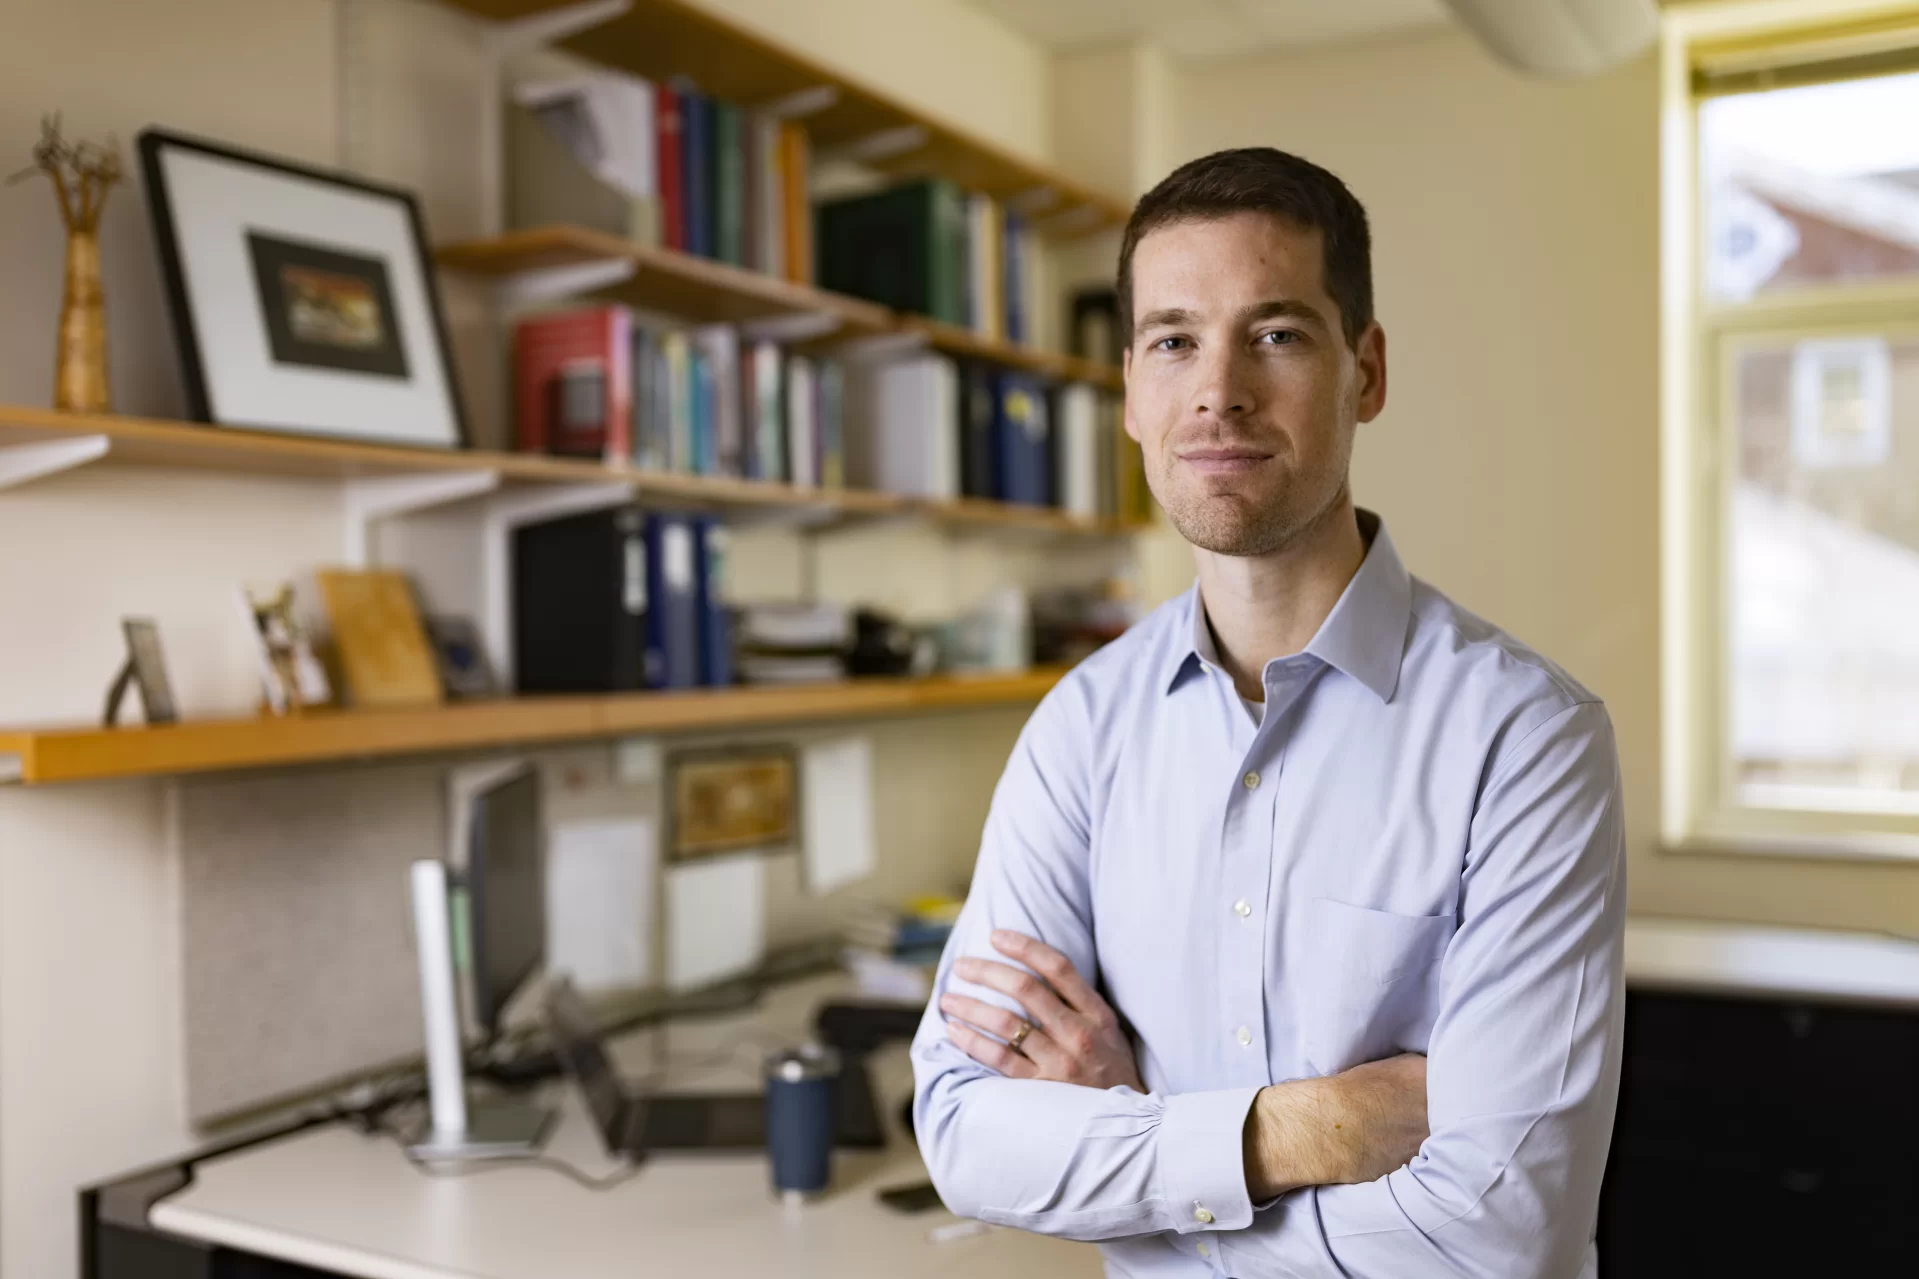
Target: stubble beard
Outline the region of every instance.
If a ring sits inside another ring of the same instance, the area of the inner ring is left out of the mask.
[[[1341,507],[1350,487],[1345,466],[1340,467],[1335,481],[1309,487],[1294,476],[1261,503],[1236,495],[1220,495],[1174,485],[1163,473],[1149,476],[1151,488],[1174,527],[1189,544],[1216,554],[1243,557],[1265,556],[1280,552],[1323,526]]]

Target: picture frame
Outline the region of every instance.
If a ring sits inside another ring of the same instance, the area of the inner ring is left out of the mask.
[[[110,688],[106,701],[103,722],[108,727],[116,726],[123,698],[129,689],[136,691],[140,699],[144,722],[149,725],[177,723],[178,715],[157,626],[153,619],[144,617],[122,617],[121,624],[128,656]]]
[[[191,417],[207,425],[438,449],[466,448],[469,430],[447,336],[434,262],[418,204],[412,192],[152,127],[136,139]]]
[[[675,752],[666,760],[667,863],[679,863],[746,851],[784,852],[796,847],[800,839],[798,754],[789,746],[769,745],[730,749]]]

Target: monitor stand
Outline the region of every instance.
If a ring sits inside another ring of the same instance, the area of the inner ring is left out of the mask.
[[[441,1162],[522,1157],[538,1152],[553,1117],[553,1111],[515,1098],[503,1098],[470,1103],[466,1094],[453,959],[446,868],[440,860],[421,860],[411,867],[411,884],[421,986],[429,1091],[429,1117],[407,1144],[408,1153],[416,1159]]]
[[[413,1159],[429,1162],[450,1162],[525,1157],[539,1152],[554,1115],[550,1109],[519,1100],[503,1099],[466,1103],[466,1127],[446,1133],[434,1127],[430,1118],[408,1139],[407,1152]]]

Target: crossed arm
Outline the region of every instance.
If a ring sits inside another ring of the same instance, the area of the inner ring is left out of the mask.
[[[972,1059],[1008,1078],[1045,1080],[1096,1089],[1126,1087],[1144,1095],[1133,1051],[1117,1014],[1057,949],[1022,934],[998,929],[989,936],[992,946],[1014,964],[972,957],[957,958],[952,971],[963,980],[1004,994],[1028,1014],[1026,1019],[1001,1006],[949,991],[937,999],[951,1040]],[[1408,1054],[1322,1078],[1297,1080],[1264,1088],[1255,1095],[1244,1122],[1242,1155],[1248,1195],[1261,1202],[1309,1185],[1368,1183],[1410,1163],[1428,1135],[1425,1058]]]
[[[1462,876],[1458,927],[1441,961],[1439,1013],[1425,1062],[1378,1062],[1330,1079],[1172,1095],[1144,1093],[1112,1012],[1097,1000],[1088,870],[1090,785],[1073,771],[1086,730],[1071,704],[1052,697],[1027,727],[993,801],[975,880],[915,1047],[917,1135],[937,1186],[955,1211],[1000,1224],[1089,1241],[1210,1230],[1229,1273],[1377,1279],[1409,1275],[1560,1278],[1579,1274],[1587,1262],[1618,1077],[1623,841],[1611,731],[1602,707],[1582,703],[1542,722],[1494,768],[1483,788]],[[1007,958],[1048,974],[1016,995],[989,981]],[[988,1009],[1034,1022],[1017,1061],[1000,1054],[1018,1027]],[[1040,940],[1055,954],[996,950],[996,932]],[[1413,1104],[1423,1072],[1425,1106]]]

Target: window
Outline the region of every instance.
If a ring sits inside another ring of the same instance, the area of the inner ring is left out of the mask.
[[[1823,0],[1803,6],[1799,28],[1778,26],[1791,5],[1735,6],[1668,18],[1665,152],[1665,407],[1667,839],[1755,849],[1860,851],[1919,857],[1919,6]],[[1771,28],[1745,28],[1751,13],[1763,13]]]

